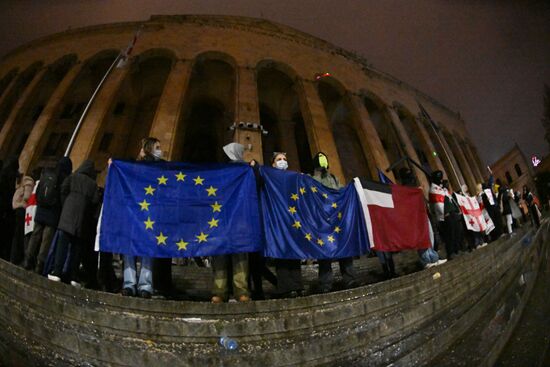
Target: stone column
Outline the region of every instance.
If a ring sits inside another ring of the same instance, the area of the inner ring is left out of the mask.
[[[164,151],[165,157],[169,160],[173,160],[180,155],[185,131],[185,127],[180,123],[185,96],[191,75],[192,66],[192,62],[188,60],[177,60],[174,63],[165,83],[161,97],[158,104],[149,135],[158,138]]]
[[[484,165],[480,157],[476,147],[474,145],[467,141],[465,141],[465,143],[468,147],[474,159],[474,164],[478,166],[483,182],[488,176],[487,167]]]
[[[393,124],[398,135],[400,141],[404,144],[405,154],[419,164],[419,159],[411,140],[407,134],[407,132],[397,113],[393,107],[388,106],[387,109],[391,118]],[[417,178],[419,184],[422,188],[425,194],[427,195],[429,191],[429,183],[423,171],[413,165],[412,166],[415,174]]]
[[[130,69],[130,66],[122,68],[114,68],[105,81],[95,98],[83,121],[74,143],[73,147],[70,153],[70,157],[73,163],[73,167],[79,167],[82,162],[89,157],[95,144],[99,142],[95,141],[100,138],[99,133],[106,115],[122,82]]]
[[[432,153],[437,151],[436,150],[434,145],[427,130],[423,123],[416,118],[410,123],[414,123],[414,127],[417,132],[420,142],[423,146],[429,164],[433,171],[438,170],[445,172],[443,165],[439,156]]]
[[[461,188],[461,185],[465,183],[465,181],[459,168],[458,164],[451,148],[445,137],[445,134],[440,130],[437,135],[438,135],[443,148],[446,152],[441,152],[446,155],[445,159],[447,159],[449,164],[451,167],[451,172],[447,172],[448,175],[447,178],[456,192]]]
[[[454,151],[455,153],[455,157],[459,160],[459,164],[462,169],[463,176],[471,194],[475,193],[476,189],[476,180],[472,171],[469,165],[468,160],[464,154],[455,136],[450,136],[451,140],[450,144],[455,147]]]
[[[31,82],[27,86],[13,107],[6,120],[3,125],[2,129],[0,132],[0,155],[6,154],[9,145],[7,142],[13,138],[14,133],[17,126],[14,126],[16,120],[23,107],[31,96],[34,91],[48,69],[47,68],[43,68],[37,72]]]
[[[479,167],[472,153],[467,145],[464,141],[465,140],[458,140],[457,143],[458,145],[462,150],[465,156],[471,170],[477,185],[477,183],[481,183],[483,181],[483,177],[479,169]]]
[[[245,66],[238,66],[237,73],[235,111],[235,122],[237,125],[241,122],[245,123],[260,124],[259,103],[255,69]],[[263,164],[262,137],[262,132],[257,128],[241,128],[237,127],[234,132],[233,140],[245,146],[244,158],[246,162],[254,159]]]
[[[82,64],[76,64],[67,73],[51,95],[39,117],[35,123],[28,137],[19,159],[21,170],[26,173],[31,167],[32,162],[38,159],[38,155],[43,149],[46,142],[43,138],[46,131],[53,120],[60,107],[64,97],[76,78],[82,70]]]
[[[355,126],[364,154],[367,159],[369,168],[371,172],[371,177],[376,181],[378,177],[377,169],[379,169],[390,179],[395,182],[395,178],[392,171],[388,172],[385,171],[390,165],[386,154],[378,134],[361,97],[356,95],[349,94],[347,97],[350,104],[350,110],[354,117],[356,123]]]
[[[339,180],[342,184],[346,183],[336,146],[329,122],[324,107],[317,90],[313,82],[308,80],[296,80],[296,89],[299,100],[301,110],[303,115],[304,123],[310,146],[313,155],[320,151],[324,152],[329,157],[330,170]]]
[[[7,97],[12,91],[12,90],[15,86],[17,80],[20,75],[21,74],[16,74],[12,79],[0,97],[0,105],[1,107]]]

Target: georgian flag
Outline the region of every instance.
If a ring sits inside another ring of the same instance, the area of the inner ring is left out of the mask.
[[[421,189],[392,184],[391,185],[361,180],[355,177],[354,182],[361,204],[369,238],[370,247],[375,250],[390,252],[415,249],[426,249],[431,247],[428,222],[423,195]]]
[[[491,218],[484,206],[482,197],[482,193],[479,193],[477,197],[477,201],[482,212],[482,215],[484,220],[486,224],[485,234],[489,234],[495,227],[494,223]],[[492,194],[490,197],[492,198]]]
[[[39,181],[40,180],[36,181],[36,182],[31,195],[27,201],[26,206],[24,224],[24,234],[26,235],[30,233],[34,230],[34,221],[36,210],[37,203],[36,200],[36,191]]]
[[[458,194],[455,194],[456,198],[461,210],[467,229],[476,232],[486,232],[490,224],[493,228],[490,230],[494,229],[494,225],[489,217],[489,223],[487,222],[485,216],[484,218],[482,207],[481,209],[478,202],[475,198]]]

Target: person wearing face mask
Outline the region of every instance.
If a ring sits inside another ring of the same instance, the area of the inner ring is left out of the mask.
[[[143,298],[151,298],[153,290],[153,273],[157,278],[157,273],[153,271],[153,259],[149,257],[141,257],[141,267],[138,279],[136,269],[136,257],[132,255],[124,255],[123,258],[124,263],[122,296],[135,296],[137,287],[137,295]],[[141,148],[136,161],[158,161],[162,155],[160,148],[160,141],[153,137],[143,138],[141,144]]]
[[[277,286],[278,296],[281,298],[294,298],[303,295],[304,290],[301,273],[301,260],[291,259],[276,259],[275,262],[277,281]],[[274,152],[272,160],[272,167],[281,170],[286,170],[288,167],[288,163],[286,153]]]
[[[325,186],[332,189],[338,189],[342,187],[336,177],[329,170],[329,163],[327,155],[319,151],[313,158],[313,165],[314,167],[313,178]],[[334,260],[329,259],[327,260],[319,260],[319,275],[320,291],[323,293],[327,293],[331,291],[333,283],[332,262]],[[353,264],[353,257],[347,257],[349,258],[338,259],[345,288],[352,288],[358,285],[357,276]]]

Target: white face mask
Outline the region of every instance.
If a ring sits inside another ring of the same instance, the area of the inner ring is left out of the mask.
[[[278,162],[277,160],[275,164],[277,169],[286,170],[288,168],[288,164],[287,161],[283,160],[279,160]]]
[[[153,150],[153,153],[152,153],[154,157],[158,159],[162,158],[162,150],[158,149]]]

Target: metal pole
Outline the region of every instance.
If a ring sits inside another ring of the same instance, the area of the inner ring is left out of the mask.
[[[80,128],[83,121],[98,92],[109,75],[120,59],[122,53],[119,53],[103,77],[96,88],[80,117],[80,118],[74,130],[65,152],[64,157],[68,157]]]
[[[422,113],[426,115],[425,117],[429,120],[429,124],[434,132],[438,140],[441,147],[449,162],[454,175],[459,185],[463,184],[460,180],[458,175],[453,164],[453,162],[446,149],[440,136],[435,128],[435,124],[431,119],[431,117],[426,113],[428,112],[424,112]],[[424,110],[423,107],[422,110]],[[461,189],[461,187],[458,188]]]

